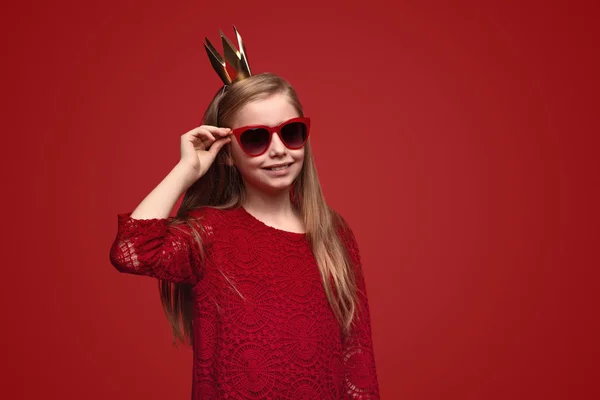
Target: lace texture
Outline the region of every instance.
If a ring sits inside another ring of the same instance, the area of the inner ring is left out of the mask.
[[[204,262],[200,261],[199,251],[188,231],[168,226],[169,219],[136,220],[130,217],[131,213],[119,214],[117,236],[110,250],[110,261],[119,272],[148,276],[173,282],[193,284],[195,296],[193,330],[194,346],[192,399],[379,399],[379,389],[372,344],[370,314],[360,255],[354,235],[349,228],[342,233],[342,238],[354,263],[360,301],[360,317],[347,337],[343,335],[326,298],[317,265],[305,235],[284,231],[265,225],[243,209],[219,210],[206,208],[192,212],[202,214]]]

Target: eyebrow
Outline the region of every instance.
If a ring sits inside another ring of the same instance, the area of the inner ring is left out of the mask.
[[[274,125],[264,124],[266,123],[260,123],[248,124],[240,126],[240,127],[253,126],[267,126],[273,128],[279,126],[284,123],[292,119],[297,118],[301,118],[299,117],[292,117],[285,119]]]
[[[298,117],[292,117],[281,121],[275,125],[274,126],[270,126],[273,127],[278,126],[290,120],[296,118],[300,118]]]

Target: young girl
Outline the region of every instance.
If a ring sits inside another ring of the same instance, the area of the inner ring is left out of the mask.
[[[351,230],[342,217],[327,205],[321,191],[309,140],[310,124],[294,90],[287,81],[274,74],[265,73],[246,77],[223,87],[211,102],[203,118],[203,125],[181,135],[181,160],[133,212],[118,215],[118,232],[110,253],[111,263],[122,272],[158,278],[161,300],[177,341],[190,342],[194,350],[192,399],[379,399],[379,390],[373,353],[369,309],[358,246]],[[168,215],[183,192],[185,196],[175,218]]]

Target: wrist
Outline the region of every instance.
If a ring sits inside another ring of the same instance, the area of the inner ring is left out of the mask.
[[[170,173],[170,174],[181,187],[182,188],[182,192],[186,190],[196,181],[194,174],[193,168],[186,164],[179,161],[175,166]]]

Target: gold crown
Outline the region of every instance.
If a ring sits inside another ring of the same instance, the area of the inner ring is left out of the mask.
[[[251,73],[247,58],[245,48],[242,39],[234,25],[233,27],[238,43],[239,49],[238,51],[221,30],[219,30],[222,41],[224,52],[224,57],[222,57],[208,39],[206,38],[205,47],[211,64],[225,85],[230,85],[234,82],[236,82],[251,76]],[[233,80],[227,71],[226,62],[232,66],[236,73]]]

